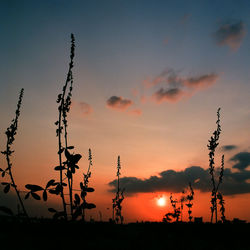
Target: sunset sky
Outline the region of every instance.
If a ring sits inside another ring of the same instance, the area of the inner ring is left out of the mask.
[[[221,119],[222,133],[215,163],[219,166],[221,154],[225,154],[225,179],[221,187],[226,203],[226,216],[229,220],[236,217],[250,221],[250,108],[250,38],[249,34],[250,20],[250,3],[246,0],[231,1],[227,0],[178,1],[156,0],[92,0],[86,1],[66,0],[15,1],[1,0],[0,5],[1,46],[0,79],[0,148],[4,149],[6,140],[4,132],[13,118],[20,89],[25,88],[18,132],[14,146],[13,170],[18,186],[23,190],[26,183],[45,185],[50,178],[58,178],[58,174],[53,170],[58,164],[56,129],[54,124],[58,115],[56,99],[65,81],[70,53],[70,34],[74,33],[76,40],[76,53],[74,69],[73,102],[69,117],[69,143],[75,146],[74,152],[82,154],[76,183],[82,180],[82,172],[86,172],[88,164],[88,149],[92,148],[94,164],[90,184],[97,190],[88,196],[88,200],[96,204],[97,208],[87,213],[87,218],[99,219],[99,210],[102,214],[106,221],[111,215],[113,181],[116,177],[117,155],[121,157],[121,177],[129,177],[121,180],[126,190],[123,206],[125,222],[147,220],[161,220],[164,214],[172,211],[169,200],[170,192],[175,198],[191,182],[196,182],[193,212],[194,216],[210,220],[210,180],[208,174],[208,140],[216,128],[216,110],[221,106]],[[34,215],[44,214],[49,204],[33,201],[31,210]],[[166,206],[156,205],[159,197],[166,197]],[[0,167],[5,167],[3,154],[0,159]],[[7,199],[0,193],[0,204]],[[188,216],[185,209],[184,220]]]

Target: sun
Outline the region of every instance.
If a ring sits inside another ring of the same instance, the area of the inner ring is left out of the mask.
[[[166,198],[164,197],[159,197],[161,198],[157,199],[157,205],[162,207],[166,205]]]

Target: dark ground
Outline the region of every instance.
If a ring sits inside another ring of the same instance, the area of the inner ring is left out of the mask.
[[[250,249],[250,224],[214,224],[174,223],[170,224],[156,223],[134,223],[123,225],[118,225],[106,223],[89,223],[75,222],[68,223],[61,221],[46,220],[38,222],[26,222],[0,221],[0,249],[26,249],[30,249],[34,250],[39,249],[78,249],[144,249],[181,249],[189,250],[204,249],[217,250],[232,249],[237,250]]]

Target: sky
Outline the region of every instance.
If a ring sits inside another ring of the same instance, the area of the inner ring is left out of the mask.
[[[209,221],[210,211],[210,194],[211,186],[208,173],[208,140],[216,128],[216,111],[220,106],[222,131],[216,157],[216,166],[220,165],[220,157],[225,154],[225,174],[221,189],[224,194],[227,218],[232,219],[236,217],[250,221],[249,209],[250,187],[250,146],[249,142],[250,116],[249,106],[250,100],[249,48],[250,5],[248,0],[230,1],[207,1],[115,0],[67,1],[63,0],[13,1],[1,0],[0,5],[1,53],[0,70],[0,112],[1,116],[0,131],[0,148],[4,149],[6,137],[4,133],[13,118],[20,89],[24,87],[24,96],[18,130],[14,146],[13,169],[18,186],[22,191],[27,183],[45,185],[49,179],[59,177],[53,169],[58,164],[56,128],[54,124],[58,115],[56,99],[65,81],[70,53],[70,34],[74,33],[76,41],[76,53],[73,70],[74,80],[72,105],[69,116],[69,143],[75,146],[74,152],[83,154],[75,183],[82,181],[82,172],[86,173],[88,164],[88,149],[92,148],[94,164],[90,183],[96,190],[88,198],[98,206],[86,215],[98,219],[101,211],[105,220],[111,217],[113,190],[115,186],[117,157],[121,157],[121,184],[126,188],[123,211],[126,222],[146,220],[161,220],[164,214],[172,210],[169,200],[170,192],[177,199],[190,182],[194,183],[195,193],[193,215]],[[45,214],[49,203],[33,202],[31,211],[34,215]],[[156,202],[159,197],[166,197],[166,206],[159,207]],[[16,203],[1,193],[0,201]],[[60,208],[60,203],[52,198],[48,200]],[[0,160],[0,168],[6,165],[3,155]],[[184,220],[188,216],[185,209]]]

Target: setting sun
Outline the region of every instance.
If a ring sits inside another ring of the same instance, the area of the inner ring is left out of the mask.
[[[160,206],[165,206],[166,204],[166,198],[164,197],[160,197],[162,198],[157,199],[157,205]]]

